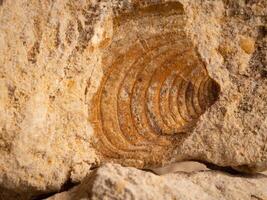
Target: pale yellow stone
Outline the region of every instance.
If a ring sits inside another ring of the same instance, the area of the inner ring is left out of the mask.
[[[201,4],[196,0],[150,0],[146,1],[132,0],[97,1],[93,0],[61,0],[47,1],[25,0],[2,0],[0,4],[0,187],[18,194],[23,199],[29,199],[34,195],[58,191],[67,182],[79,182],[101,164],[110,161],[128,166],[137,166],[141,168],[149,168],[163,166],[172,162],[194,160],[211,163],[215,165],[234,168],[244,172],[252,173],[265,170],[267,166],[267,130],[266,107],[267,86],[263,77],[265,48],[255,48],[255,40],[260,47],[264,45],[264,33],[258,34],[266,8],[266,0],[258,0],[262,4],[256,10],[261,16],[251,13],[249,22],[238,16],[232,16],[233,11],[250,12],[250,4],[246,5],[239,2],[233,5],[221,0],[215,1],[204,0]],[[176,85],[172,83],[172,75],[177,77]],[[250,37],[245,36],[244,29],[249,33]],[[123,187],[119,184],[119,190],[123,192]]]
[[[136,199],[140,200],[147,199],[153,200],[164,199],[195,200],[195,199],[204,200],[212,200],[216,199],[227,200],[247,200],[258,199],[267,200],[267,176],[261,175],[246,177],[237,176],[217,171],[204,171],[187,173],[179,172],[167,174],[162,176],[158,176],[149,172],[146,172],[133,168],[122,167],[118,165],[113,165],[109,164],[99,168],[92,176],[85,179],[80,185],[75,187],[69,191],[54,195],[46,200],[69,200],[73,199],[80,200],[93,200],[112,199],[125,200]]]

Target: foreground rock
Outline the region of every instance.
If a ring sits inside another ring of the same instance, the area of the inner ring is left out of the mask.
[[[216,199],[225,200],[235,200],[240,199],[244,200],[261,199],[265,200],[267,197],[267,177],[263,175],[259,175],[243,177],[231,175],[215,171],[206,171],[187,173],[175,173],[162,176],[158,176],[149,172],[140,171],[134,168],[128,168],[109,164],[100,168],[89,178],[80,185],[67,192],[61,193],[47,199],[50,200],[73,200],[90,199],[94,200],[107,199],[125,200],[132,199],[168,199],[193,200],[197,199],[202,200],[212,200]]]
[[[267,163],[267,131],[266,28],[266,1],[202,1],[171,1],[155,0],[141,1],[129,0],[99,1],[81,0],[77,1],[67,0],[44,1],[26,0],[2,0],[0,6],[0,186],[8,190],[31,196],[39,193],[57,191],[67,182],[76,182],[82,180],[92,168],[106,162],[111,161],[141,168],[160,166],[168,162],[187,160],[199,160],[221,166],[230,166],[243,172],[254,172],[266,169]]]

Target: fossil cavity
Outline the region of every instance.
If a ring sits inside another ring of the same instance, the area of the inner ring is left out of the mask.
[[[172,2],[168,3],[135,7],[131,13],[119,13],[114,19],[114,34],[111,44],[104,50],[103,63],[104,78],[102,79],[100,87],[93,99],[94,107],[90,108],[90,122],[93,126],[97,139],[94,145],[101,155],[106,159],[112,159],[124,164],[135,165],[155,165],[168,158],[174,148],[182,142],[194,127],[198,119],[218,98],[219,86],[214,80],[210,78],[203,63],[197,54],[192,44],[184,32],[185,18],[182,4]]]

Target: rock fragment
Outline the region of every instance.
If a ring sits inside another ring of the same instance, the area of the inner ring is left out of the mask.
[[[232,168],[248,173],[266,170],[267,164],[267,131],[266,34],[266,0],[246,1],[204,1],[200,4],[196,1],[181,0],[113,1],[80,1],[65,0],[45,1],[23,0],[5,0],[0,2],[0,175],[0,187],[29,197],[42,193],[57,192],[68,182],[79,182],[94,168],[110,161],[140,168],[157,167],[172,162],[188,160],[194,160]],[[250,37],[240,43],[240,35]]]
[[[267,177],[263,175],[258,175],[243,177],[224,173],[216,171],[205,171],[186,173],[176,173],[159,176],[133,168],[129,168],[108,164],[98,169],[92,177],[88,178],[80,185],[66,192],[61,193],[47,199],[50,200],[71,200],[91,199],[93,200],[108,199],[126,200],[131,199],[168,199],[195,200],[193,199],[208,200],[218,199],[225,200],[236,200],[240,199],[244,200],[259,199],[267,199]]]

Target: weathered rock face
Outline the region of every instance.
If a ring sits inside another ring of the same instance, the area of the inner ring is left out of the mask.
[[[93,122],[93,129],[96,134],[97,142],[94,144],[104,159],[111,159],[121,163],[137,166],[146,166],[158,164],[173,157],[173,150],[180,146],[195,126],[199,118],[216,100],[219,94],[219,86],[208,74],[205,67],[192,43],[185,33],[185,25],[186,21],[183,6],[178,2],[170,2],[168,3],[153,3],[132,8],[129,12],[125,11],[116,15],[113,20],[113,37],[108,47],[103,49],[102,65],[103,75],[99,88],[91,104],[89,118],[89,122]]]
[[[122,1],[67,0],[43,1],[39,2],[28,0],[3,0],[0,7],[0,186],[22,193],[33,194],[46,191],[56,191],[67,181],[80,181],[89,173],[91,168],[110,161],[130,166],[145,167],[161,166],[165,163],[184,160],[199,160],[222,166],[230,166],[242,171],[251,172],[264,170],[267,166],[267,114],[266,46],[267,42],[266,29],[267,1],[201,1],[163,1],[159,0],[143,1],[126,0]]]
[[[199,123],[199,127],[197,127],[186,145],[191,155],[194,150],[197,156],[214,163],[215,162],[220,165],[224,165],[230,161],[228,165],[237,166],[240,170],[249,172],[259,170],[261,170],[266,167],[266,146],[267,114],[266,99],[267,95],[266,90],[267,85],[266,78],[266,46],[267,37],[266,32],[266,1],[247,2],[243,1],[238,2],[234,1],[224,1],[225,14],[218,20],[218,16],[209,12],[209,5],[201,8],[207,11],[199,15],[196,20],[192,23],[191,27],[200,33],[194,35],[194,40],[198,45],[200,53],[207,63],[207,68],[211,76],[218,81],[221,87],[221,92],[220,99],[205,116],[209,121],[205,120]],[[207,19],[211,19],[210,23],[201,26],[201,20]],[[217,34],[219,30],[218,40],[211,36]],[[211,29],[210,25],[218,28]],[[199,6],[194,7],[197,10]]]
[[[42,191],[59,189],[64,182],[71,177],[75,179],[88,172],[91,166],[97,163],[97,158],[94,150],[89,143],[93,132],[87,122],[88,108],[84,92],[93,69],[97,62],[97,57],[88,42],[94,34],[89,29],[95,23],[90,15],[97,15],[91,3],[82,1],[72,3],[67,1],[9,1],[3,1],[0,10],[0,85],[1,91],[0,102],[0,181],[2,186],[19,191]]]
[[[241,199],[245,200],[260,199],[267,199],[267,177],[263,175],[257,175],[249,177],[240,177],[214,171],[205,171],[193,173],[177,173],[160,176],[147,172],[142,171],[132,168],[124,168],[118,165],[112,165],[108,164],[98,169],[96,173],[91,178],[87,178],[81,185],[76,187],[69,191],[61,193],[47,199],[50,200],[66,200],[70,199],[74,200],[85,199],[90,199],[94,200],[103,199],[120,199],[124,200],[133,199],[179,199],[183,200],[188,199],[201,199],[205,200],[212,199],[229,199],[234,200]]]

